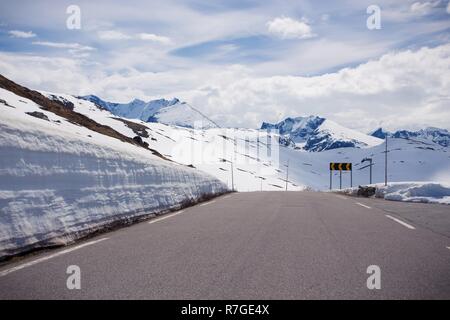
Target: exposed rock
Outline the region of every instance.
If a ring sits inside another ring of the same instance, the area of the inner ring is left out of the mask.
[[[357,194],[358,196],[369,197],[374,196],[376,192],[376,188],[375,187],[365,186],[360,186],[359,185]]]
[[[144,142],[140,136],[137,136],[133,137],[133,140],[139,145],[145,148],[148,148],[149,144],[146,142]]]
[[[2,104],[8,107],[15,108],[15,107],[8,104],[5,100],[1,99],[0,100],[0,104]]]
[[[113,119],[123,122],[126,126],[133,130],[134,133],[139,136],[145,138],[149,138],[149,135],[147,131],[148,129],[149,128],[145,126],[138,123],[137,123],[120,118],[117,118],[113,117]]]
[[[49,121],[49,119],[44,113],[35,111],[33,112],[26,112],[26,114],[27,114],[34,117],[48,121]]]

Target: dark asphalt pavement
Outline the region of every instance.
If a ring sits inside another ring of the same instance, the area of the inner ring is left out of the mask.
[[[396,203],[382,200],[353,198],[329,193],[299,192],[256,192],[232,194],[215,199],[207,203],[188,208],[178,214],[164,216],[95,237],[68,247],[32,255],[0,268],[0,299],[420,299],[450,298],[450,206]],[[67,268],[71,265],[78,265],[81,271],[81,290],[70,290],[66,288]],[[369,290],[366,285],[369,265],[378,265],[381,271],[381,290]]]

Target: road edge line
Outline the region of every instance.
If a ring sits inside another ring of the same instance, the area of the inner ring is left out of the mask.
[[[80,249],[103,241],[108,239],[110,239],[106,237],[100,239],[88,242],[69,248],[63,250],[59,252],[30,261],[2,271],[0,271],[0,278],[5,276],[13,272],[15,272],[32,266],[40,263],[63,255]]]

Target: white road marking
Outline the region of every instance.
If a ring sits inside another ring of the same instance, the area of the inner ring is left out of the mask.
[[[226,199],[231,197],[231,195],[226,195],[228,196],[224,196],[223,199]]]
[[[384,215],[388,218],[391,219],[404,226],[408,228],[413,230],[416,229],[415,227],[404,222],[396,218],[389,215]]]
[[[445,247],[450,250],[450,246]]]
[[[208,202],[207,202],[200,205],[201,206],[205,206],[211,204],[215,202],[215,200],[212,201]]]
[[[372,208],[368,206],[358,202],[355,203],[365,208],[370,209]]]
[[[160,218],[154,219],[148,222],[150,224],[151,224],[167,219],[180,214],[184,212],[184,210],[183,210],[176,212],[176,213],[164,215],[164,216]]]
[[[7,274],[26,268],[37,264],[57,257],[74,251],[82,248],[88,246],[98,243],[105,240],[110,239],[108,238],[102,238],[100,239],[84,243],[80,245],[69,248],[50,255],[31,261],[5,270],[0,272],[0,277],[6,276]]]

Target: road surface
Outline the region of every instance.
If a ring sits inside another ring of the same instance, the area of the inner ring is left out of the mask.
[[[232,194],[171,214],[98,236],[65,248],[47,251],[21,259],[0,268],[0,299],[249,299],[423,299],[450,298],[450,206],[395,203],[388,201],[347,197],[329,193],[299,192],[255,192]],[[69,265],[79,266],[81,271],[81,290],[69,290],[66,285],[67,277],[66,271]],[[380,266],[381,274],[381,289],[368,290],[367,285],[367,268],[372,265]]]

